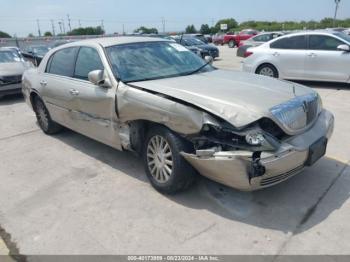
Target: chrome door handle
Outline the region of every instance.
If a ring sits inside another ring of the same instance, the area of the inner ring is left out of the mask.
[[[75,96],[79,95],[79,91],[74,89],[71,89],[69,90],[70,94]]]
[[[40,81],[40,85],[44,87],[48,84],[47,83],[45,80],[41,80],[43,81]]]

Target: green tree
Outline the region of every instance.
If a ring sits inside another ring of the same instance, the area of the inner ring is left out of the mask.
[[[52,35],[53,34],[49,31],[48,31],[44,33],[44,36],[47,37],[51,37]]]
[[[158,30],[155,28],[148,28],[144,26],[142,26],[133,31],[136,33],[149,34],[158,34]]]
[[[194,25],[188,25],[185,30],[186,33],[188,34],[192,34],[197,33],[197,31]]]
[[[210,34],[211,32],[211,30],[208,24],[202,24],[200,29],[200,33],[203,34]]]
[[[217,32],[221,30],[220,27],[221,24],[227,24],[228,30],[226,31],[234,31],[237,27],[238,29],[238,24],[236,20],[233,18],[225,18],[227,19],[222,19],[217,22],[215,26],[215,27],[217,31]]]
[[[0,38],[11,38],[11,37],[8,33],[1,31],[0,32]]]
[[[105,33],[101,26],[96,26],[98,27],[92,27],[78,28],[74,29],[66,34],[69,35],[103,35]]]
[[[31,32],[30,34],[29,32],[28,37],[34,37],[34,36]]]

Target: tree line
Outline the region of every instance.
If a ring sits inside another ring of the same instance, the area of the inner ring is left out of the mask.
[[[284,30],[288,31],[310,29],[308,30],[317,29],[322,29],[331,28],[335,26],[338,27],[350,28],[350,19],[338,20],[334,21],[333,18],[325,18],[320,21],[316,21],[312,20],[308,21],[299,21],[301,22],[289,21],[280,22],[274,21],[258,21],[252,20],[239,23],[233,18],[229,18],[227,19],[223,19],[218,21],[215,25],[211,27],[207,24],[202,24],[198,31],[194,25],[188,25],[185,30],[185,33],[215,34],[222,31],[220,27],[221,24],[227,24],[227,30],[224,32],[232,32],[239,31],[243,29],[254,29],[260,31],[280,31]]]
[[[67,36],[84,35],[103,35],[105,32],[100,25],[96,27],[82,27],[76,28],[71,31],[70,31],[65,34],[57,34],[57,36],[62,36],[69,35]],[[0,32],[0,38],[11,38],[11,34],[10,36],[8,33],[1,31]],[[52,32],[48,31],[46,32],[45,32],[43,36],[48,37],[49,37],[53,36]],[[31,33],[27,35],[29,36],[27,37],[33,37],[35,36]]]

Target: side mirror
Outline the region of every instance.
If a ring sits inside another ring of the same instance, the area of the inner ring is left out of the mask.
[[[212,64],[214,60],[212,56],[205,56],[204,59],[208,64]]]
[[[105,77],[104,70],[95,70],[90,72],[89,72],[88,76],[88,80],[92,83],[101,87],[109,88],[111,85],[110,81]]]
[[[336,48],[341,51],[350,52],[350,47],[348,45],[344,44],[340,45]]]

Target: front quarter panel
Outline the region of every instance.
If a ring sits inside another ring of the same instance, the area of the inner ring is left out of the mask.
[[[177,133],[186,135],[198,133],[202,128],[205,118],[205,114],[201,111],[173,100],[168,97],[143,90],[123,84],[121,84],[117,90],[117,98],[118,114],[120,122],[128,122],[136,120],[145,120],[164,125]]]

